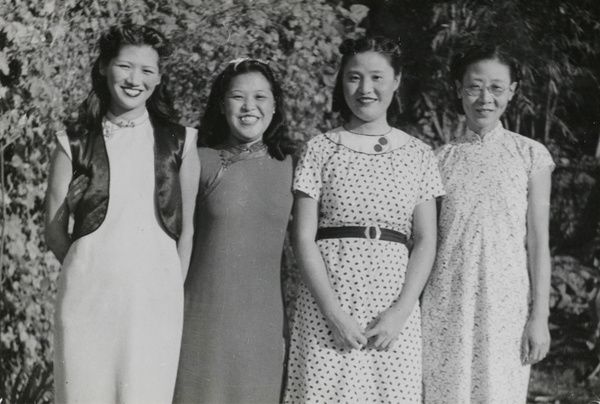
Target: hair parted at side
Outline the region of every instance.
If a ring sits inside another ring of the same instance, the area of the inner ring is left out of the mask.
[[[198,146],[205,147],[214,147],[227,142],[230,130],[226,119],[221,110],[225,94],[228,90],[232,80],[237,76],[248,73],[259,73],[269,82],[275,101],[275,111],[271,123],[263,135],[262,141],[267,147],[269,155],[279,160],[283,160],[286,156],[295,153],[295,144],[288,135],[282,89],[272,70],[265,62],[254,59],[237,59],[228,64],[226,68],[218,75],[212,85],[207,104],[198,129]]]
[[[108,87],[106,76],[101,74],[101,67],[109,64],[111,60],[118,56],[121,48],[128,45],[139,46],[149,46],[156,51],[159,57],[159,67],[161,74],[161,80],[146,103],[149,114],[152,118],[170,121],[177,117],[171,97],[167,90],[168,77],[162,73],[164,71],[163,67],[171,56],[171,47],[165,36],[157,30],[148,26],[129,23],[112,26],[102,34],[99,40],[99,55],[94,64],[91,72],[92,88],[86,99],[80,106],[77,120],[68,125],[68,132],[78,135],[85,135],[100,132],[102,119],[107,112],[110,104],[111,97]]]
[[[343,89],[343,82],[344,70],[351,57],[357,54],[368,52],[375,52],[380,54],[387,59],[394,71],[395,76],[401,74],[402,70],[402,53],[398,42],[382,36],[369,36],[356,39],[345,39],[338,48],[342,56],[340,67],[337,74],[332,100],[332,108],[333,112],[339,112],[343,119],[347,122],[352,116],[352,112],[345,99]],[[390,105],[387,110],[387,119],[390,124],[395,124],[397,117],[401,111],[400,103],[397,94],[395,94]]]
[[[521,64],[505,49],[501,45],[479,44],[469,48],[464,52],[456,54],[453,58],[450,65],[450,75],[452,84],[454,104],[459,114],[464,115],[465,113],[461,100],[458,96],[456,82],[462,83],[468,67],[483,60],[495,60],[502,64],[506,65],[509,69],[511,83],[517,83],[516,89],[520,86],[522,79],[522,75]]]

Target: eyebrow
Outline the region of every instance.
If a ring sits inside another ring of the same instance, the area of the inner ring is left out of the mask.
[[[370,70],[366,72],[369,73],[382,73],[385,71],[381,70]],[[358,74],[362,73],[362,71],[356,70],[349,70],[348,69],[347,74],[352,73],[358,73]]]

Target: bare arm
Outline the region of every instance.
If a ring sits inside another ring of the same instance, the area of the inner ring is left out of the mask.
[[[62,263],[71,244],[71,240],[68,233],[68,225],[70,212],[66,200],[67,194],[72,177],[72,166],[68,156],[61,147],[57,147],[54,152],[51,161],[50,172],[45,207],[45,237],[47,246],[54,254],[58,260]]]
[[[522,354],[522,362],[531,364],[539,361],[545,357],[549,349],[550,337],[548,326],[550,286],[551,276],[551,264],[549,246],[549,233],[548,229],[551,183],[551,169],[543,169],[533,175],[529,182],[528,191],[527,234],[527,245],[532,301],[531,312],[526,326]]]
[[[180,179],[182,194],[182,230],[178,244],[178,251],[182,268],[183,280],[187,276],[193,244],[194,222],[194,217],[195,205],[199,183],[200,173],[201,167],[198,153],[196,147],[187,153],[182,162],[179,175]]]
[[[304,194],[298,193],[295,198],[292,229],[292,241],[300,272],[308,288],[314,297],[321,311],[327,320],[332,332],[336,344],[341,347],[358,349],[367,342],[362,329],[356,320],[343,310],[329,280],[324,262],[315,240],[318,223],[318,201]]]
[[[406,321],[412,312],[429,276],[435,257],[437,232],[436,207],[436,201],[431,199],[416,206],[413,213],[413,227],[414,243],[412,252],[408,262],[404,284],[398,299],[395,303],[382,313],[378,317],[368,328],[366,337],[371,339],[370,344],[378,350],[386,350],[391,348],[402,330]]]

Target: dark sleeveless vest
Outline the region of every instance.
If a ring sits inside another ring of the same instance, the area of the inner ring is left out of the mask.
[[[82,174],[86,175],[90,180],[88,187],[74,212],[74,225],[72,239],[74,240],[89,234],[98,229],[104,220],[106,215],[109,201],[109,187],[110,177],[109,162],[103,133],[99,132],[86,136],[69,135],[70,148],[72,153],[73,179]],[[160,224],[166,233],[177,242],[181,232],[182,212],[182,201],[179,174],[185,141],[185,127],[165,121],[150,118],[154,132],[155,200]]]

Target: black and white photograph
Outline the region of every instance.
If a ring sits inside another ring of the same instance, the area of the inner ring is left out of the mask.
[[[600,404],[600,9],[594,0],[5,0],[0,5],[0,404],[536,404]]]

